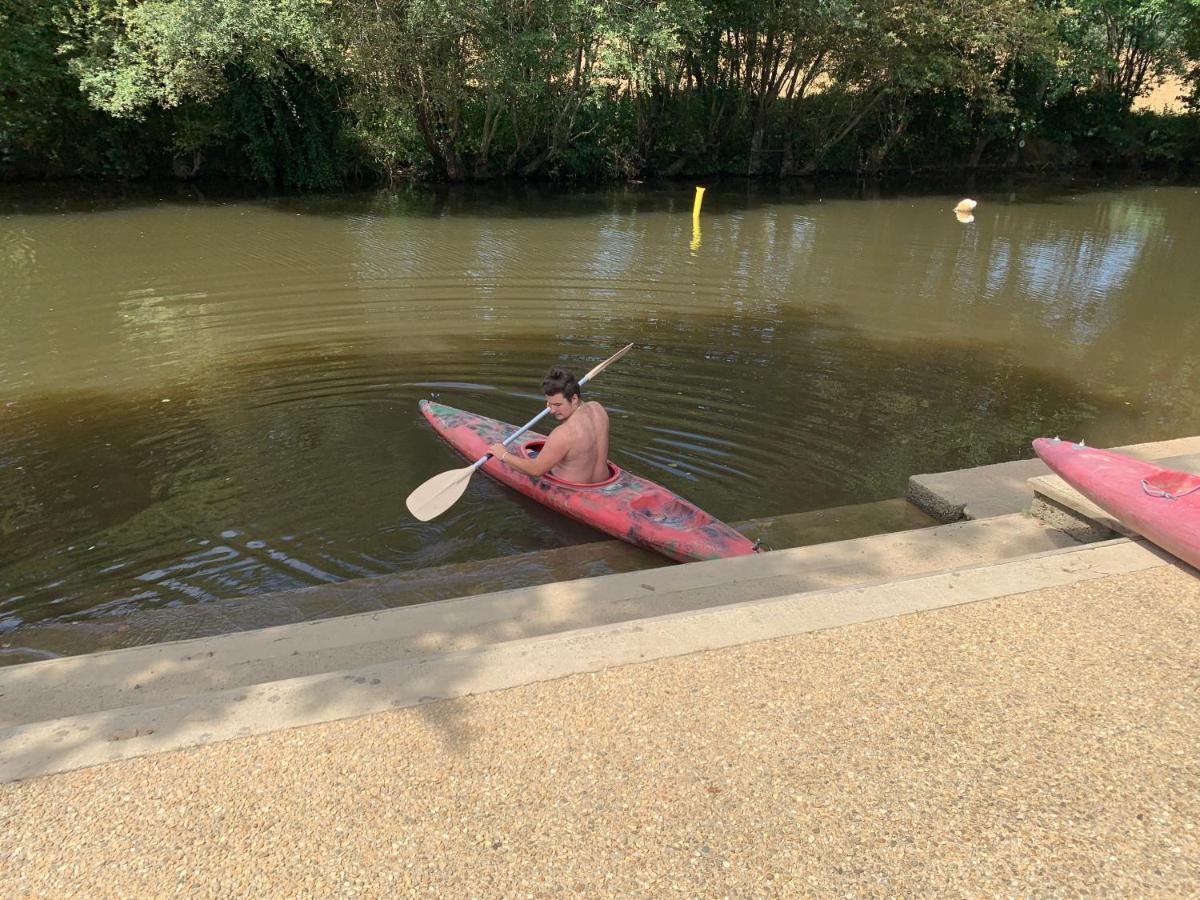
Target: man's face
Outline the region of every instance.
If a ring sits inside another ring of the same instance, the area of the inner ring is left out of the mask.
[[[546,405],[557,420],[564,421],[579,407],[580,399],[578,395],[572,397],[570,401],[567,401],[562,393],[557,393],[546,396]]]

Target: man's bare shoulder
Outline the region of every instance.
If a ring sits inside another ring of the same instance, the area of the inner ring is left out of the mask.
[[[549,432],[547,444],[572,446],[577,440],[578,424],[573,421],[574,417],[558,425]]]

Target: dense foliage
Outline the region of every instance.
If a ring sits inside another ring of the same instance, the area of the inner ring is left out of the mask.
[[[34,0],[0,0],[0,171],[10,177],[242,176],[278,186],[318,190],[361,179],[624,178],[679,174],[803,174],[821,171],[876,172],[891,168],[1191,161],[1199,150],[1200,0],[798,0]],[[1183,81],[1188,112],[1172,115],[1133,111],[1134,102],[1170,75]]]

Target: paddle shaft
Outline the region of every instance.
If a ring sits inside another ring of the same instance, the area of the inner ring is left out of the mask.
[[[632,349],[633,345],[631,342],[615,354],[595,367],[577,381],[582,386]],[[530,429],[549,413],[549,408],[545,407],[527,423],[503,440],[502,444],[507,446],[518,437]],[[474,462],[470,468],[472,473],[493,456],[487,452]]]

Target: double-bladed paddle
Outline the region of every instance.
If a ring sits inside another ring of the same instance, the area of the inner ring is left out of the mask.
[[[434,476],[415,489],[406,499],[406,504],[411,514],[420,521],[428,521],[439,515],[455,503],[462,496],[474,472],[490,458],[492,454],[486,453],[469,466],[444,472]],[[578,381],[581,386],[589,381],[632,349],[634,345],[630,343],[612,356],[592,369]],[[506,446],[535,425],[549,412],[549,408],[543,408],[536,416],[501,442]]]

